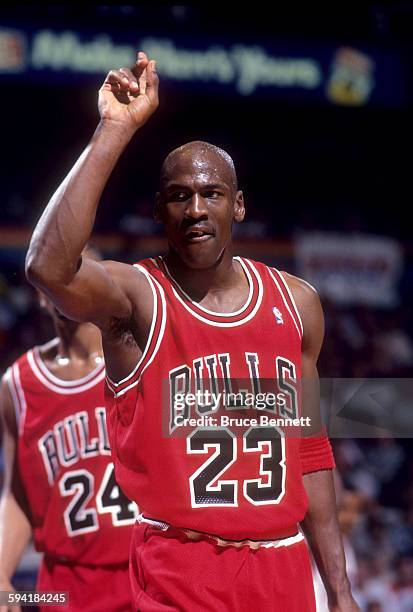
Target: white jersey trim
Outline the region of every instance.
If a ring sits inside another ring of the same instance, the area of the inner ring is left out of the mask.
[[[47,367],[42,359],[40,352],[40,347],[37,346],[32,349],[34,358],[37,366],[49,381],[58,385],[69,388],[73,387],[77,387],[81,386],[97,376],[100,372],[104,370],[104,365],[100,364],[85,376],[78,379],[66,380],[60,378],[54,375]]]
[[[204,317],[200,314],[194,311],[182,298],[174,287],[172,286],[173,293],[178,300],[190,314],[199,320],[207,324],[212,326],[226,328],[239,326],[247,322],[253,318],[261,305],[263,294],[263,284],[260,275],[251,262],[248,262],[257,280],[258,286],[258,292],[257,301],[252,311],[245,317],[237,321],[227,322],[222,322],[212,321]],[[237,313],[219,313],[222,316],[229,317]],[[244,270],[248,270],[246,264],[239,257],[239,259],[243,266]],[[211,313],[215,315],[218,313]]]
[[[149,273],[145,270],[149,277],[156,285],[158,287],[162,305],[161,324],[155,347],[150,357],[143,367],[136,381],[135,381],[117,393],[113,392],[115,397],[119,397],[135,386],[139,383],[143,374],[146,369],[153,361],[159,350],[165,332],[167,316],[166,301],[164,291],[162,287],[156,279],[151,277]],[[142,358],[138,361],[138,365],[134,369],[133,373],[135,373],[142,362]],[[131,375],[129,375],[125,380],[129,379]],[[140,267],[137,263],[135,267]],[[156,320],[152,320],[154,325]],[[113,388],[112,391],[116,391]]]
[[[232,258],[240,263],[247,277],[249,285],[249,294],[247,299],[243,306],[239,310],[231,312],[226,313],[222,313],[209,310],[202,306],[197,302],[191,299],[189,295],[188,295],[174,278],[170,272],[164,259],[162,257],[162,261],[166,271],[169,278],[178,288],[190,303],[207,314],[219,317],[223,317],[236,316],[240,314],[246,310],[250,304],[252,300],[254,287],[252,278],[250,272],[247,267],[243,261],[240,257],[237,256]]]
[[[295,326],[300,339],[301,341],[302,339],[302,333],[298,325],[297,324],[296,320],[292,313],[287,301],[281,288],[278,281],[277,280],[272,271],[269,267],[268,269],[270,274],[274,282],[275,283],[282,298],[285,306]]]
[[[260,543],[260,547],[265,548],[273,548],[286,547],[294,544],[304,540],[304,535],[300,532],[294,536],[289,537],[282,540],[273,542],[269,541],[270,542],[264,542]]]
[[[304,334],[304,329],[301,317],[297,306],[295,300],[289,287],[281,272],[277,270],[274,268],[285,287],[291,300],[294,309],[297,316],[298,321],[300,325],[301,329],[302,337]],[[314,287],[313,287],[307,283],[305,284],[307,284],[315,291]]]
[[[105,376],[105,371],[103,366],[101,372],[90,381],[86,383],[70,387],[58,386],[50,381],[42,372],[38,366],[33,353],[33,349],[27,352],[27,356],[28,362],[35,376],[44,386],[58,394],[65,395],[70,395],[85,391],[95,386],[103,380]],[[61,386],[61,379],[57,379]],[[77,381],[69,381],[73,383]]]
[[[21,384],[19,367],[16,362],[12,367],[7,370],[9,373],[6,379],[12,398],[14,406],[18,431],[20,436],[23,432],[27,410],[27,404],[23,388]]]
[[[11,367],[9,367],[6,371],[3,378],[4,382],[6,383],[9,390],[13,405],[15,416],[15,421],[19,430],[20,424],[20,413],[21,409],[17,394],[17,390],[15,389]]]
[[[305,539],[303,533],[300,531],[293,536],[288,537],[275,540],[264,540],[260,541],[247,539],[239,542],[236,541],[226,540],[218,536],[206,533],[196,532],[183,528],[174,528],[185,533],[189,538],[191,533],[193,534],[202,535],[216,542],[218,545],[223,546],[235,547],[248,546],[253,549],[262,548],[273,548],[286,547],[302,541]],[[163,521],[146,518],[143,514],[139,514],[136,521],[140,524],[148,524],[162,531],[166,531],[171,528],[171,525]]]
[[[145,358],[149,349],[153,336],[158,314],[158,307],[156,290],[152,279],[149,273],[144,267],[139,264],[134,264],[133,266],[140,270],[144,275],[148,281],[153,295],[153,310],[150,330],[149,333],[148,338],[141,356],[134,368],[128,375],[119,381],[115,381],[106,374],[107,381],[115,388],[127,381],[134,375]]]

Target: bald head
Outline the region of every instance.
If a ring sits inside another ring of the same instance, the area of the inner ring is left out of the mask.
[[[230,247],[233,223],[244,220],[245,212],[243,193],[237,187],[237,179],[233,161],[227,152],[209,143],[198,141],[194,141],[177,148],[168,155],[162,166],[160,180],[160,191],[156,194],[154,215],[156,220],[164,225],[169,245],[170,256],[188,269],[209,269],[215,267],[228,249],[228,258],[232,257]]]
[[[176,176],[183,173],[206,173],[214,175],[229,186],[230,186],[234,193],[237,191],[237,178],[234,163],[230,155],[224,150],[216,146],[206,142],[200,141],[194,141],[185,144],[174,150],[166,157],[162,165],[160,179],[161,190],[169,181],[173,181]]]

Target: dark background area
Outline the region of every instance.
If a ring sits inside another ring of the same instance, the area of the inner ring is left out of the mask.
[[[153,121],[139,135],[110,181],[98,219],[98,230],[113,229],[114,211],[134,209],[139,201],[151,201],[161,160],[171,148],[192,139],[205,139],[227,148],[236,161],[241,185],[246,191],[249,217],[265,217],[274,236],[289,234],[298,224],[311,223],[318,227],[345,229],[352,223],[371,232],[383,232],[410,239],[406,213],[410,191],[410,146],[412,131],[409,119],[411,98],[411,33],[413,29],[413,13],[410,2],[389,7],[377,5],[358,6],[357,10],[344,3],[331,9],[313,10],[303,8],[286,11],[261,7],[255,10],[238,6],[236,10],[225,7],[89,7],[38,6],[3,9],[3,22],[27,24],[33,27],[75,28],[133,32],[134,28],[145,35],[181,36],[193,40],[248,42],[279,40],[301,43],[369,44],[379,48],[397,50],[402,54],[406,91],[406,105],[396,108],[381,107],[346,108],[325,104],[303,104],[298,94],[281,101],[275,96],[230,96],[198,90],[189,84],[163,82],[161,88],[161,107]],[[41,81],[3,80],[2,102],[9,105],[8,118],[1,127],[7,152],[2,161],[2,222],[9,224],[31,224],[50,195],[92,133],[97,120],[96,92],[102,78],[94,75],[77,79]]]

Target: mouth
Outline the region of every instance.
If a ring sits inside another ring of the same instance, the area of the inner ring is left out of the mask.
[[[213,233],[209,229],[205,229],[192,227],[188,229],[185,233],[185,241],[191,243],[204,242],[212,238],[213,238]]]

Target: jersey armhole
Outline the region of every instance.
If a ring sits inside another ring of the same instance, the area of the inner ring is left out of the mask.
[[[281,272],[275,268],[268,268],[271,276],[280,293],[285,306],[294,324],[301,342],[302,341],[304,330],[302,320],[291,292]]]
[[[106,384],[113,393],[115,397],[119,397],[138,384],[142,374],[154,359],[158,351],[161,344],[165,329],[166,321],[166,304],[165,295],[163,289],[157,280],[150,274],[146,268],[139,264],[133,264],[147,279],[153,295],[153,311],[151,325],[147,341],[141,356],[132,371],[125,377],[118,381],[114,381],[106,374]]]
[[[294,298],[291,290],[284,276],[280,271],[279,274],[281,280],[284,285],[290,299],[293,309],[298,321],[302,337],[304,334],[304,328],[301,316],[298,307]]]

